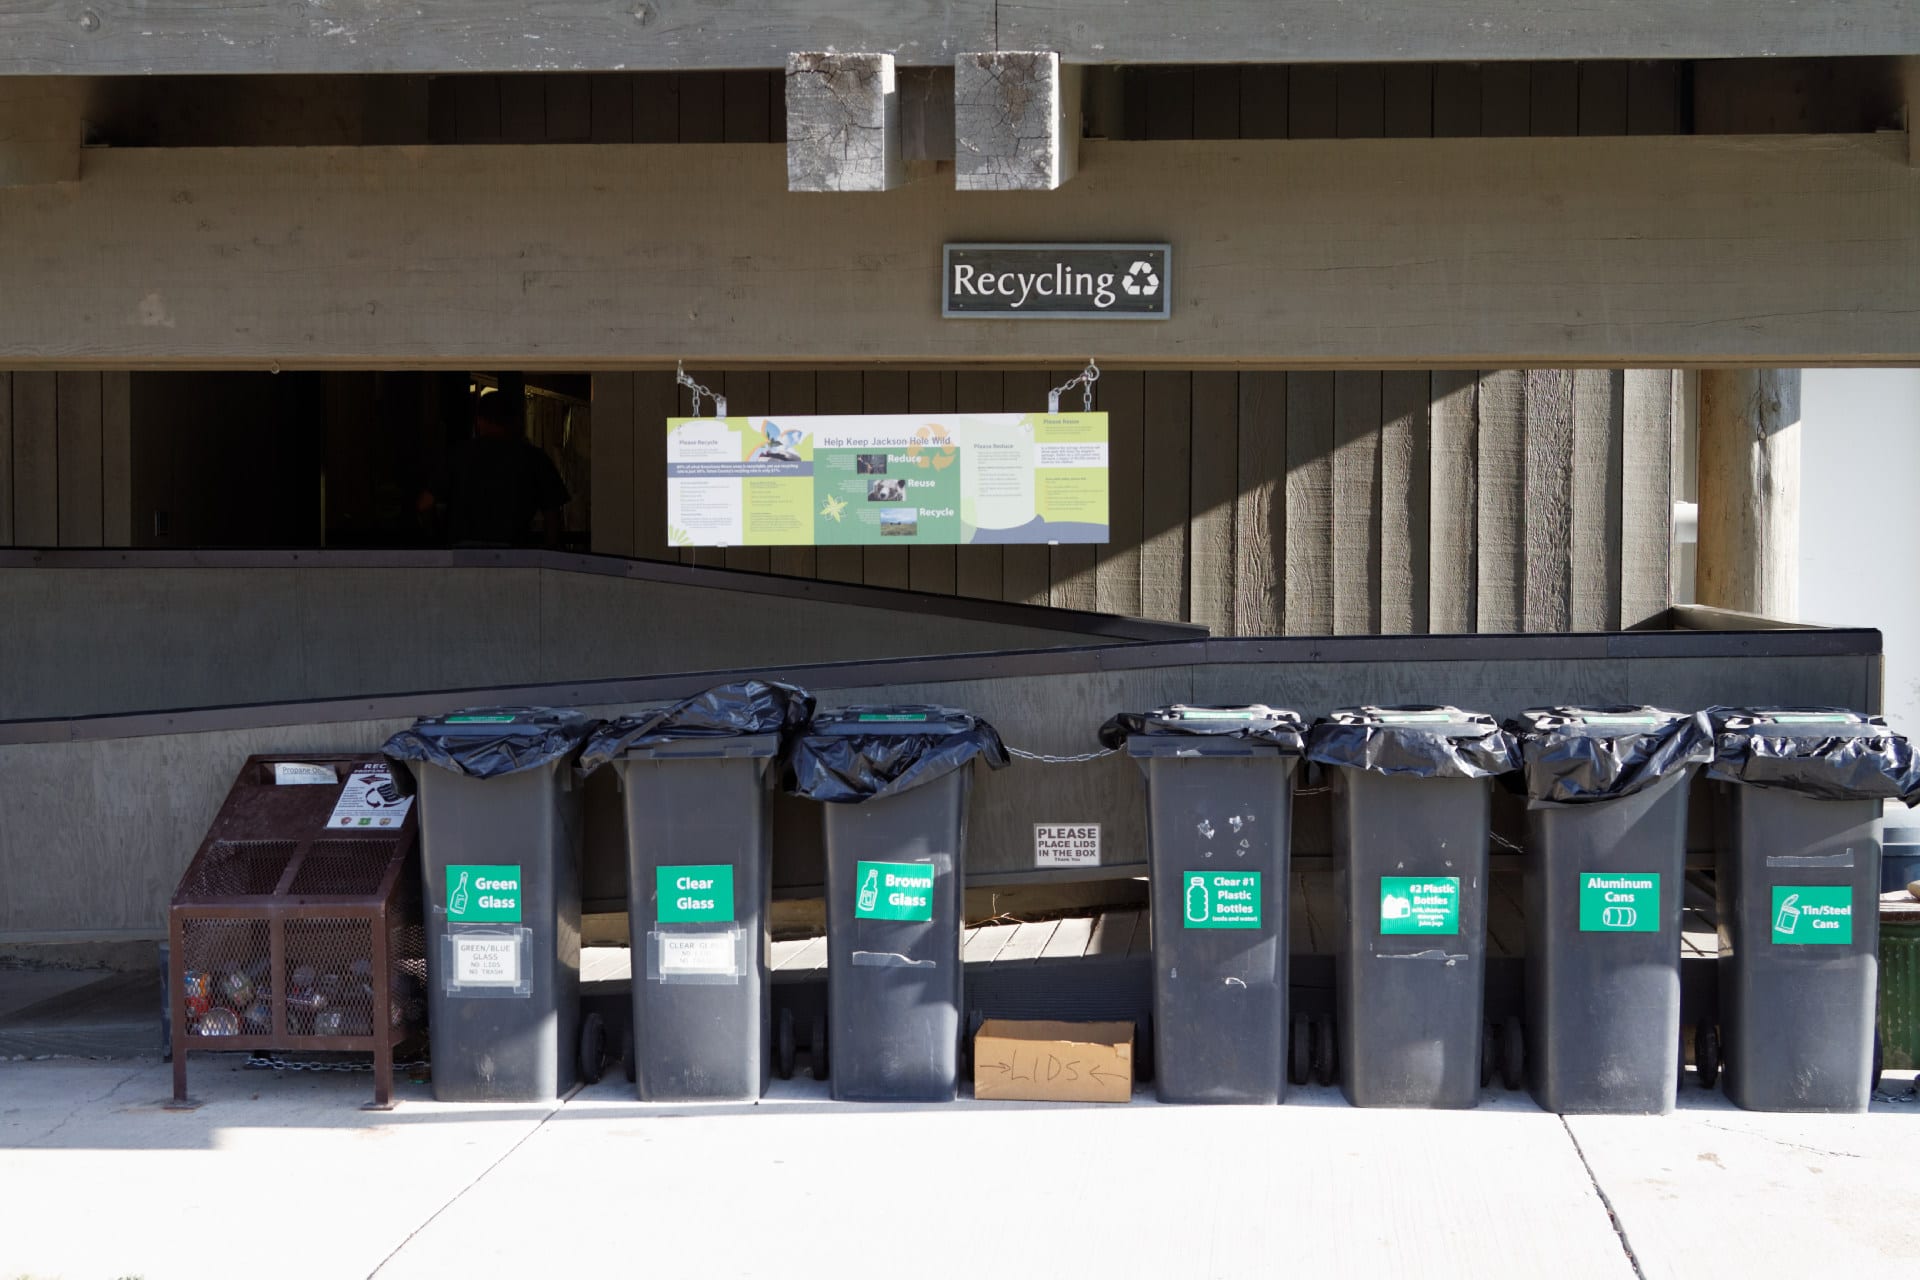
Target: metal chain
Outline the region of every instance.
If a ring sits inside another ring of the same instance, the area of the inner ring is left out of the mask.
[[[1051,390],[1048,397],[1050,414],[1060,413],[1060,396],[1074,386],[1079,385],[1083,387],[1083,407],[1086,412],[1093,412],[1094,386],[1101,376],[1095,357],[1090,357],[1087,367],[1078,375],[1059,387]]]
[[[1087,762],[1099,759],[1115,754],[1117,749],[1106,749],[1074,755],[1057,756],[1027,751],[1016,747],[1007,747],[1009,754],[1017,758],[1045,764],[1071,764]]]
[[[676,384],[690,389],[692,396],[691,416],[700,417],[703,399],[711,399],[715,406],[715,416],[721,418],[728,417],[726,396],[714,392],[685,373],[683,362],[676,362]]]
[[[336,1072],[370,1072],[375,1068],[371,1061],[320,1062],[288,1060],[266,1055],[250,1054],[245,1064],[247,1068],[283,1071]],[[428,1060],[421,1059],[409,1062],[395,1062],[392,1067],[395,1072],[411,1071],[429,1066]]]

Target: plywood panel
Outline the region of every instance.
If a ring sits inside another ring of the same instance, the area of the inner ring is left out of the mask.
[[[1008,545],[1003,548],[1002,598],[1009,601],[1046,605],[1049,599],[1051,566],[1047,547],[1028,545]],[[1046,408],[1048,390],[1060,384],[1043,371],[1021,370],[1003,375],[1004,412],[1040,412]]]
[[[1221,636],[1234,634],[1238,534],[1235,526],[1238,462],[1239,374],[1199,371],[1192,375],[1192,411],[1190,480],[1190,620]]]
[[[588,77],[575,74],[546,76],[546,137],[548,141],[577,143],[592,141],[592,88]]]
[[[1571,625],[1569,613],[1573,451],[1573,373],[1568,370],[1533,370],[1525,374],[1524,497],[1516,514],[1522,523],[1525,552],[1525,583],[1521,617],[1524,629],[1531,631],[1565,631]]]
[[[132,546],[132,499],[131,374],[122,371],[103,373],[102,378],[102,536],[104,545],[112,547]],[[6,541],[4,531],[0,529],[0,544]],[[4,489],[4,477],[0,475],[0,489]]]
[[[1192,136],[1198,138],[1226,139],[1245,136],[1242,131],[1240,115],[1242,96],[1241,83],[1242,67],[1227,66],[1202,69],[1194,73],[1192,95]]]
[[[1529,65],[1530,89],[1530,117],[1527,131],[1534,136],[1570,136],[1579,133],[1579,64],[1565,61],[1537,62]]]
[[[1477,628],[1478,430],[1478,377],[1471,373],[1440,371],[1433,372],[1430,415],[1431,455],[1429,570],[1430,630],[1443,634],[1469,633]]]
[[[864,413],[863,376],[858,372],[835,370],[819,372],[816,376],[816,412],[823,415]],[[864,578],[864,555],[861,547],[822,547],[816,548],[817,573],[821,579],[846,582],[862,582]]]
[[[626,78],[627,99],[625,103],[626,123],[632,142],[639,144],[666,144],[679,142],[679,75],[669,72],[658,72]]]
[[[1430,480],[1429,409],[1432,382],[1428,373],[1393,371],[1381,376],[1381,400],[1379,510],[1379,630],[1390,633],[1423,633],[1429,628]]]
[[[1145,482],[1143,539],[1140,559],[1142,613],[1147,617],[1172,621],[1186,620],[1189,607],[1189,526],[1192,377],[1188,373],[1147,373],[1144,388],[1145,422]]]
[[[722,89],[724,141],[735,143],[765,143],[773,140],[771,130],[775,77],[766,70],[724,72]],[[779,79],[780,91],[784,95],[784,72]]]
[[[100,546],[102,534],[102,437],[100,373],[60,373],[57,382],[58,419],[59,535],[61,546]]]
[[[1591,136],[1620,135],[1628,132],[1628,65],[1618,61],[1589,61],[1579,64],[1579,133]]]
[[[1531,131],[1532,69],[1530,64],[1518,62],[1490,62],[1481,67],[1481,134],[1486,137],[1525,136]]]
[[[1238,474],[1235,525],[1235,575],[1234,635],[1282,634],[1286,556],[1287,374],[1246,372],[1239,376],[1237,459]]]
[[[56,374],[20,372],[13,375],[13,485],[14,539],[15,545],[49,547],[59,545],[58,505],[59,501],[57,400]]]
[[[1340,137],[1378,137],[1383,135],[1385,102],[1383,67],[1378,64],[1355,64],[1338,67],[1336,73],[1336,135]]]
[[[1335,634],[1367,634],[1380,630],[1380,518],[1381,375],[1377,372],[1342,372],[1334,374],[1334,448],[1332,468],[1332,538],[1333,626]]]
[[[1334,633],[1333,526],[1334,374],[1295,372],[1287,377],[1287,475],[1285,491],[1286,539],[1284,626],[1289,635],[1324,635]]]
[[[1624,376],[1620,371],[1582,370],[1574,372],[1570,549],[1569,554],[1569,622],[1573,630],[1618,629],[1620,616],[1617,587],[1620,577],[1623,500],[1622,447],[1624,428]]]
[[[1665,609],[1671,602],[1671,456],[1673,444],[1674,374],[1665,370],[1627,370],[1623,376],[1622,509],[1621,579],[1619,588],[1620,626],[1631,627]]]
[[[724,73],[716,71],[686,71],[678,76],[679,142],[685,144],[725,142],[725,125],[724,112],[725,82]]]
[[[676,552],[667,542],[666,519],[666,420],[683,412],[672,372],[648,371],[632,375],[632,416],[634,494],[634,554],[646,559],[666,560],[675,558]]]
[[[811,371],[782,371],[771,373],[769,385],[769,412],[775,415],[805,416],[815,412],[815,374]],[[810,546],[773,547],[770,558],[770,568],[773,573],[799,577],[815,577],[818,567],[815,547]]]
[[[1517,370],[1484,374],[1480,380],[1477,444],[1477,559],[1476,630],[1497,632],[1521,630],[1524,625],[1523,603],[1525,576],[1525,375]]]
[[[1190,139],[1194,137],[1194,70],[1179,67],[1162,68],[1144,68],[1138,72],[1145,90],[1145,137],[1150,140]]]
[[[956,594],[981,599],[1000,599],[1003,591],[1003,550],[999,545],[957,548],[955,560]],[[1002,406],[1002,376],[998,372],[963,370],[956,375],[955,397],[958,412],[1000,413]]]
[[[1475,63],[1441,63],[1434,68],[1433,101],[1433,134],[1437,137],[1479,137],[1481,130],[1483,87],[1481,67]]]
[[[595,553],[628,556],[636,554],[636,506],[641,490],[635,463],[636,432],[633,373],[601,373],[591,378],[590,492],[589,546]],[[664,440],[655,441],[664,449]]]
[[[1263,64],[1242,66],[1239,70],[1240,107],[1239,112],[1240,137],[1275,139],[1288,137],[1288,68],[1283,65]]]
[[[1144,517],[1145,380],[1137,370],[1104,373],[1096,386],[1096,408],[1109,414],[1109,447],[1110,541],[1097,550],[1095,577],[1096,607],[1103,612],[1136,617],[1142,612],[1140,554]]]
[[[1640,135],[1681,133],[1683,129],[1681,66],[1676,61],[1632,61],[1627,68],[1627,132]]]
[[[1424,64],[1389,64],[1382,70],[1384,99],[1383,134],[1388,137],[1428,137],[1434,135],[1435,67]]]
[[[1331,67],[1302,65],[1290,68],[1288,82],[1288,136],[1296,139],[1337,137],[1337,70]]]
[[[508,143],[536,143],[548,140],[546,113],[546,76],[522,74],[502,76],[499,80],[497,101],[500,120],[501,141]]]

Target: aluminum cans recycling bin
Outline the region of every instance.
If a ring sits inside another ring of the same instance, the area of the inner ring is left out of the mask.
[[[1676,1106],[1681,1010],[1680,968],[1689,782],[1713,751],[1706,717],[1644,707],[1564,708],[1525,711],[1511,727],[1520,745],[1528,807],[1528,846],[1525,864],[1527,1080],[1531,1094],[1544,1109],[1560,1113],[1665,1114]]]
[[[628,863],[634,1082],[639,1100],[668,1102],[759,1099],[768,1084],[772,1054],[768,916],[771,886],[769,805],[784,733],[808,719],[814,702],[803,690],[775,683],[751,681],[714,688],[658,713],[613,721],[596,732],[581,755],[582,773],[610,763],[623,791]]]
[[[1288,871],[1294,778],[1304,744],[1298,714],[1265,706],[1207,707],[1176,705],[1143,714],[1122,714],[1100,731],[1104,746],[1124,745],[1147,778],[1154,984],[1154,1066],[1157,1095],[1164,1102],[1279,1103],[1285,1095],[1288,1040]]]
[[[1517,767],[1516,744],[1491,717],[1450,707],[1364,707],[1337,711],[1308,731],[1306,758],[1325,770],[1332,790],[1334,847],[1347,929],[1335,964],[1342,1090],[1355,1106],[1470,1108],[1478,1102],[1482,1040],[1491,778]]]
[[[1716,879],[1721,941],[1719,1037],[1727,1095],[1743,1109],[1798,1112],[1864,1112],[1870,1099],[1876,998],[1881,808],[1886,798],[1911,803],[1920,793],[1920,776],[1910,744],[1878,718],[1832,707],[1753,710],[1716,708],[1709,712],[1716,738],[1709,776],[1716,780]]]
[[[570,711],[519,707],[480,708],[422,720],[385,743],[386,756],[407,763],[418,787],[429,970],[429,1028],[434,1096],[442,1101],[549,1101],[573,1086],[576,1078],[580,941],[581,786],[573,774],[574,757],[598,721]]]
[[[1008,763],[1004,748],[991,725],[963,711],[935,706],[851,707],[817,715],[791,748],[790,771],[793,793],[824,802],[828,949],[828,1036],[833,1058],[831,1086],[835,1099],[878,1101],[946,1101],[956,1097],[962,1020],[962,929],[967,806],[975,757],[998,769]]]

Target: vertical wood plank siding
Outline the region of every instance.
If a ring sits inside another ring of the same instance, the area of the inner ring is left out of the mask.
[[[61,373],[0,372],[0,546],[43,547],[91,547],[131,545],[131,499],[130,374],[118,371]]]

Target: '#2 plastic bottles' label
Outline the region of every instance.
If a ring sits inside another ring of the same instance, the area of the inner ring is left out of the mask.
[[[1851,944],[1852,940],[1852,889],[1847,886],[1800,886],[1776,885],[1772,888],[1772,942],[1781,945]]]
[[[1380,930],[1383,935],[1459,935],[1460,881],[1458,877],[1382,877],[1380,884]]]
[[[881,920],[922,922],[931,921],[935,883],[934,867],[926,863],[862,862],[857,863],[856,918]]]
[[[1262,927],[1261,892],[1261,872],[1188,871],[1182,875],[1182,899],[1183,927],[1191,929],[1258,929]]]

